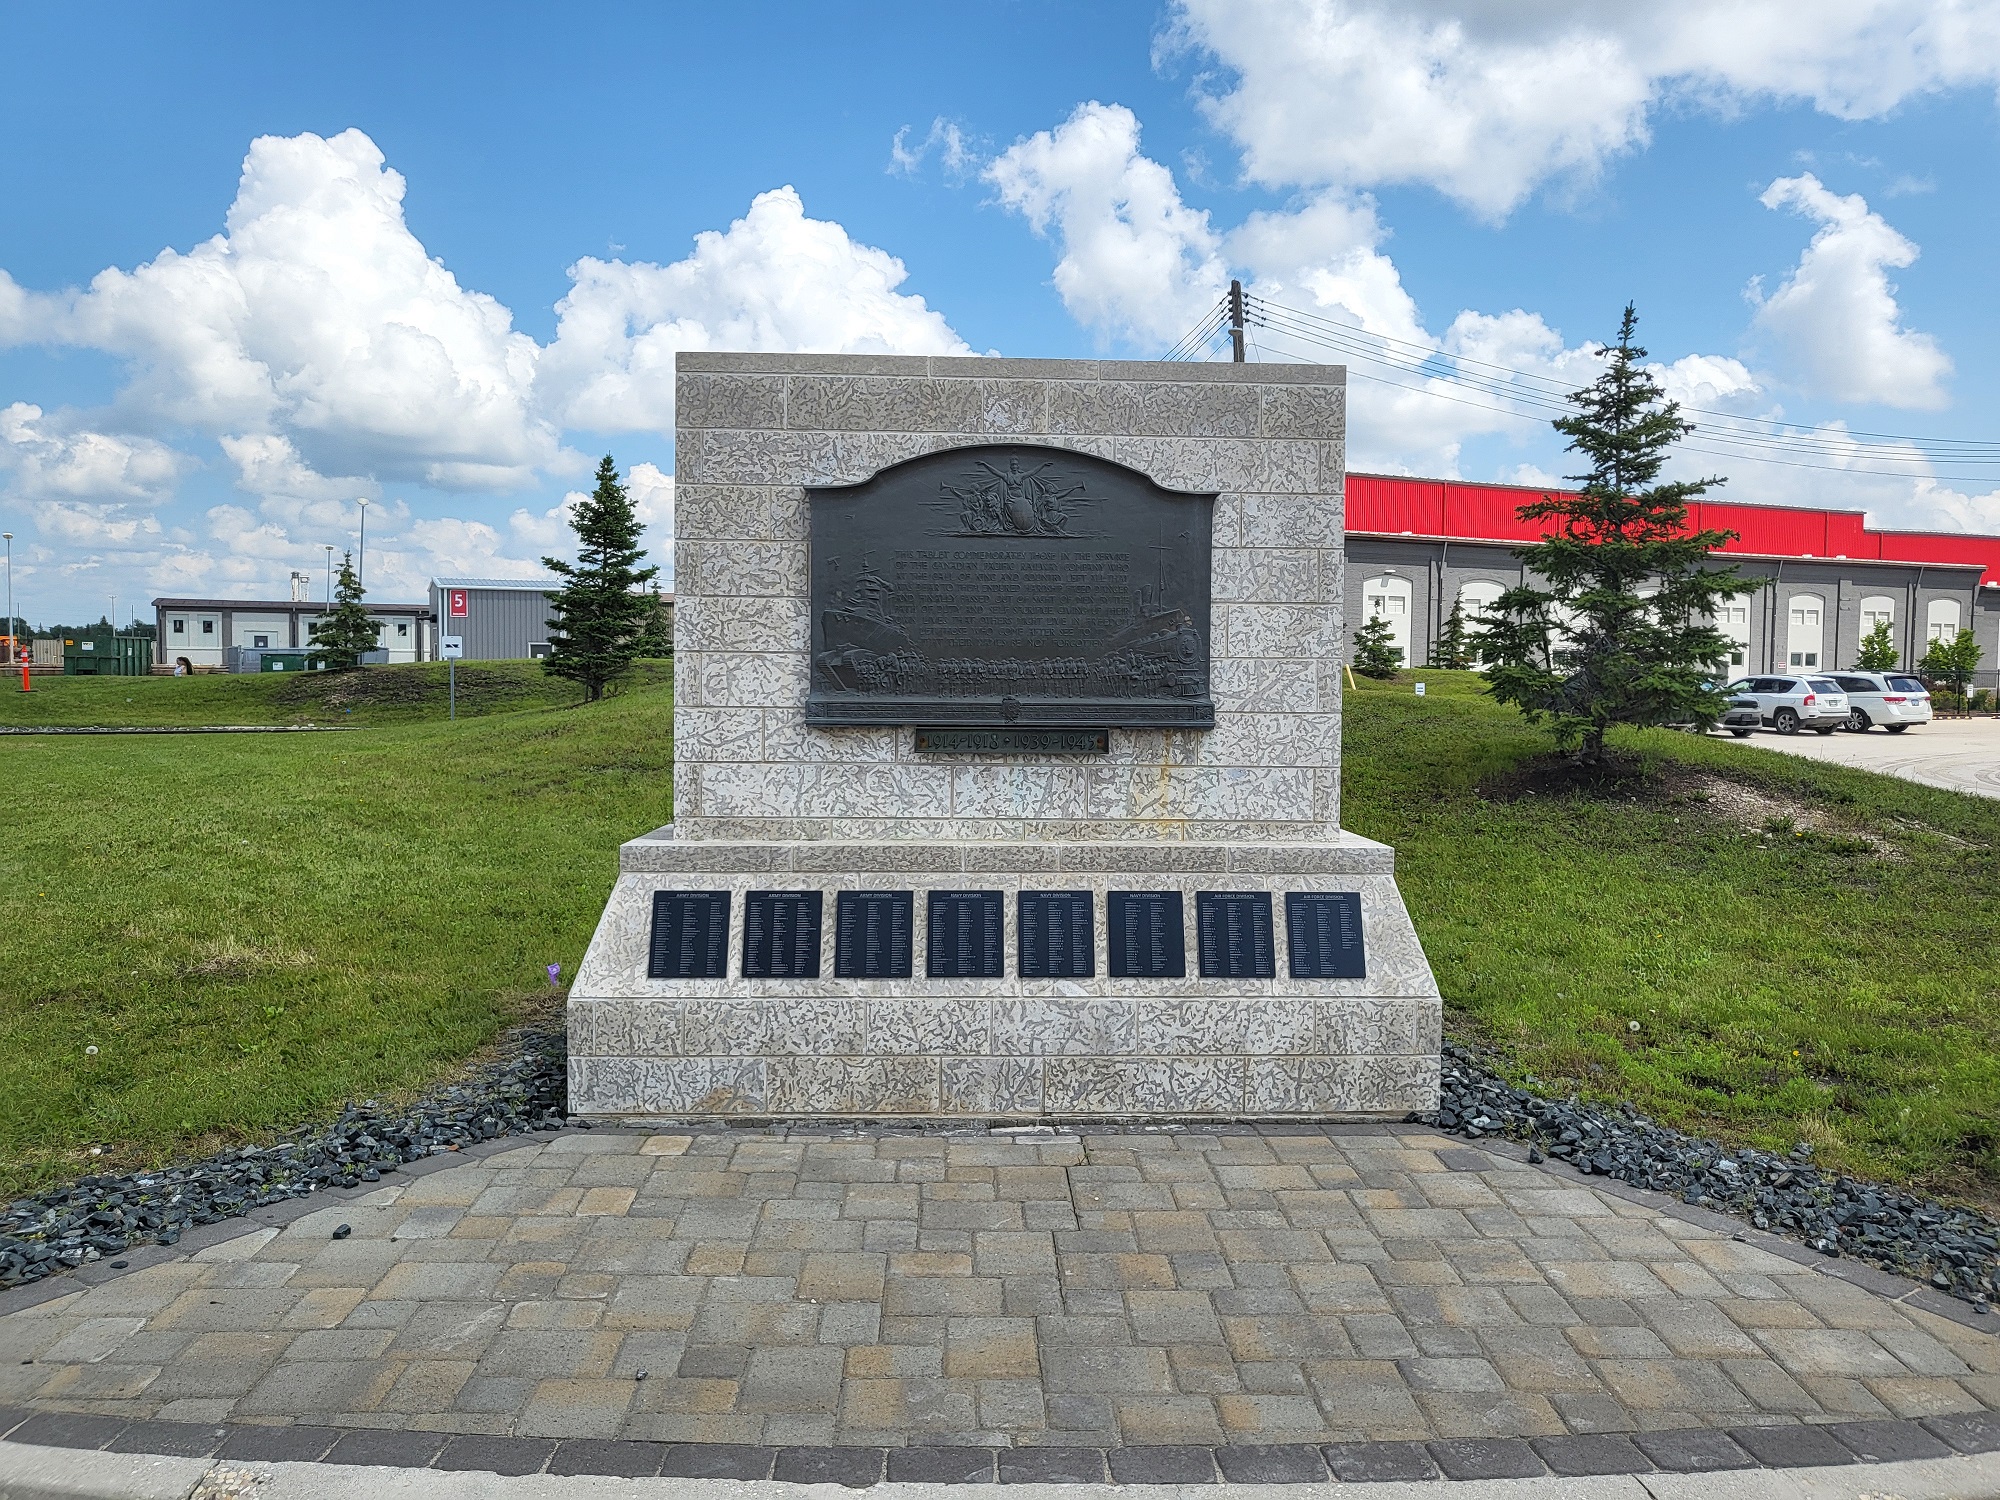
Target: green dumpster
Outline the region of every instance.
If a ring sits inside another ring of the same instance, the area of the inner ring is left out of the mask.
[[[65,638],[63,642],[63,670],[65,675],[94,675],[141,676],[150,675],[154,643],[150,638],[93,632]]]

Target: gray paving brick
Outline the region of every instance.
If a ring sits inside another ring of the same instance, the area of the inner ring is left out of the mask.
[[[1319,1479],[1321,1463],[1429,1472],[1430,1455],[1405,1441],[1535,1441],[1550,1468],[1585,1475],[1642,1462],[1685,1473],[1752,1460],[1717,1428],[1756,1423],[1752,1443],[1836,1443],[1873,1454],[2000,1443],[1961,1407],[2000,1400],[2000,1360],[1878,1293],[1877,1278],[1832,1279],[1660,1212],[1644,1195],[1619,1197],[1518,1162],[1458,1171],[1483,1154],[1422,1130],[1362,1126],[983,1136],[716,1129],[670,1134],[650,1153],[640,1133],[579,1133],[515,1146],[504,1161],[457,1162],[409,1179],[402,1199],[317,1207],[279,1232],[252,1231],[0,1319],[0,1397],[49,1414],[63,1402],[174,1422],[158,1441],[196,1443],[223,1417],[463,1428],[462,1442],[536,1434],[507,1463],[547,1462],[556,1442],[759,1443],[767,1475],[778,1451],[930,1444],[988,1449],[1143,1453],[1097,1475],[1127,1478],[1173,1449],[1211,1448]],[[352,1238],[328,1241],[333,1222],[354,1222]]]

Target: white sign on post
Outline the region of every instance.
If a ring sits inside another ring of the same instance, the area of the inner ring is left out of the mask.
[[[462,659],[464,655],[463,637],[459,635],[441,635],[440,640],[440,657],[447,660]]]

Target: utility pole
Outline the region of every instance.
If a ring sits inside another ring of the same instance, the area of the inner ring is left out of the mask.
[[[8,656],[10,665],[18,650],[11,579],[11,543],[13,532],[0,533],[0,538],[5,544],[5,577],[7,608],[7,618],[6,631]]]
[[[1243,291],[1240,279],[1232,279],[1228,293],[1229,319],[1233,362],[1245,363],[1245,320]]]

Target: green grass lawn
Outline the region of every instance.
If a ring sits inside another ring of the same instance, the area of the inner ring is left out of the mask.
[[[1679,1125],[1784,1150],[1805,1139],[1825,1163],[1995,1202],[2000,1189],[2000,804],[1715,739],[1663,731],[1621,734],[1617,748],[1643,758],[1650,776],[1638,796],[1565,795],[1526,772],[1550,743],[1512,710],[1485,698],[1473,675],[1422,672],[1428,696],[1415,698],[1408,674],[1393,684],[1360,683],[1346,716],[1343,823],[1396,846],[1400,882],[1446,999],[1453,1033],[1492,1045],[1516,1080],[1533,1077],[1544,1091],[1632,1099],[1642,1110]],[[1735,788],[1801,812],[1743,810]],[[1800,838],[1782,819],[1822,813],[1826,825]]]
[[[401,723],[444,718],[448,707],[447,665],[436,662],[342,673],[203,674],[184,677],[33,677],[30,693],[19,692],[17,676],[0,678],[0,726],[150,726],[308,724],[352,726]],[[584,694],[576,685],[548,676],[536,662],[460,662],[456,673],[459,716],[577,703]],[[639,690],[668,680],[668,662],[640,662],[626,690]]]
[[[492,686],[461,700],[474,717],[443,723],[437,668],[377,668],[354,679],[66,679],[36,710],[66,723],[327,721],[327,703],[282,696],[343,690],[364,728],[342,735],[0,739],[9,814],[0,867],[0,1196],[105,1165],[158,1161],[289,1128],[357,1098],[408,1092],[439,1078],[549,997],[544,964],[575,968],[613,878],[617,843],[671,817],[670,683],[664,663],[622,696],[590,707],[531,667],[490,667]],[[1627,1099],[1669,1122],[1784,1149],[1805,1138],[1830,1162],[1875,1176],[2000,1201],[2000,805],[1718,740],[1658,732],[1621,739],[1651,770],[1636,796],[1568,795],[1533,774],[1548,741],[1461,674],[1422,673],[1431,693],[1363,682],[1347,706],[1344,823],[1397,846],[1400,880],[1447,998],[1454,1034],[1491,1044],[1505,1068],[1547,1090]],[[1766,817],[1829,818],[1805,838]]]
[[[8,834],[0,843],[0,1197],[110,1163],[153,1162],[271,1133],[337,1110],[344,1100],[410,1091],[448,1071],[550,995],[545,964],[575,969],[614,877],[618,843],[671,819],[671,697],[664,663],[646,685],[595,706],[531,707],[448,723],[377,686],[366,713],[409,720],[338,735],[30,737],[0,739]],[[29,695],[77,722],[162,721],[285,722],[284,691],[327,679],[63,679],[61,692]],[[506,667],[498,700],[581,696],[530,668]],[[364,677],[443,679],[424,667],[371,669]]]

